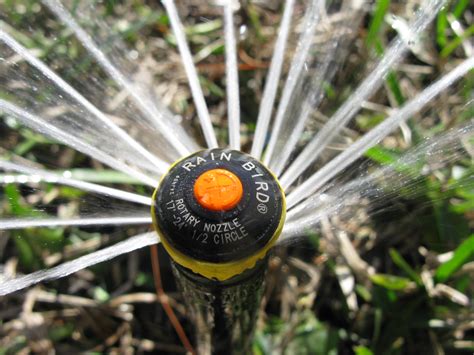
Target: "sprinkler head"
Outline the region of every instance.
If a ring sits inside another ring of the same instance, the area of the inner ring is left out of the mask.
[[[197,152],[176,162],[162,179],[153,196],[152,215],[154,226],[161,238],[162,244],[175,262],[205,277],[222,281],[229,279],[255,266],[256,262],[264,257],[276,241],[282,229],[285,217],[285,199],[284,194],[277,180],[270,171],[254,158],[241,152],[227,149],[211,149]]]

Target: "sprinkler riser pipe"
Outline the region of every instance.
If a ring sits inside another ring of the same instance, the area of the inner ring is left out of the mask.
[[[214,281],[194,273],[172,261],[172,269],[178,287],[182,293],[188,311],[195,328],[195,339],[196,349],[199,354],[246,354],[250,351],[259,309],[263,293],[267,259],[257,262],[256,267],[225,281]]]

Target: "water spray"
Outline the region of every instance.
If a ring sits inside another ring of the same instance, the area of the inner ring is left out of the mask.
[[[199,354],[224,352],[242,353],[248,351],[251,341],[262,294],[268,253],[282,231],[286,210],[284,194],[275,176],[257,160],[239,151],[224,149],[212,149],[200,151],[176,162],[162,179],[153,196],[152,215],[154,226],[161,238],[162,244],[172,259],[172,269],[196,327],[196,341]]]

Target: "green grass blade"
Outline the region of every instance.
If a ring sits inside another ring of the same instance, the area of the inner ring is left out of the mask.
[[[456,5],[453,11],[453,15],[458,19],[461,18],[462,15],[468,6],[471,0],[460,0]]]
[[[377,285],[381,286],[389,290],[400,291],[405,289],[411,284],[409,279],[397,276],[385,274],[375,274],[370,277],[372,282]]]
[[[474,255],[474,234],[460,244],[454,252],[454,254],[452,258],[446,262],[440,265],[436,271],[435,275],[435,279],[439,282],[443,282],[447,280],[450,276],[464,265],[464,264],[472,259]]]
[[[440,55],[441,57],[445,58],[449,56],[458,46],[462,44],[462,42],[471,36],[474,35],[474,25],[472,25],[468,28],[467,28],[461,37],[457,37],[445,45],[443,49],[441,50]]]
[[[444,9],[439,12],[437,19],[436,26],[436,34],[437,42],[440,48],[444,48],[448,40],[447,41],[446,31],[448,26],[447,13],[445,9]]]
[[[412,268],[398,251],[392,248],[389,251],[390,256],[393,262],[409,276],[412,280],[416,282],[418,286],[422,286],[422,282],[420,277],[416,271]]]
[[[385,15],[387,12],[390,5],[390,0],[382,0],[378,1],[370,24],[366,40],[367,45],[370,49],[374,44],[375,40],[376,40],[384,20]]]

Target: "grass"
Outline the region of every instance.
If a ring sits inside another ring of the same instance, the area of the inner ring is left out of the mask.
[[[372,148],[358,164],[368,168],[393,167],[402,181],[410,176],[417,176],[415,190],[405,186],[392,198],[376,202],[360,198],[356,207],[329,220],[298,244],[276,249],[271,259],[267,278],[266,305],[261,314],[253,344],[253,354],[270,354],[278,351],[287,354],[466,354],[474,351],[474,333],[472,325],[474,241],[474,203],[472,142],[465,142],[460,158],[438,165],[427,157],[408,167],[397,163],[406,151],[426,138],[473,119],[472,92],[474,80],[472,73],[438,99],[423,113],[409,120],[410,139],[399,131]],[[166,315],[155,297],[148,253],[145,249],[67,277],[0,299],[0,354],[52,351],[62,353],[183,352],[183,348]],[[388,112],[397,108],[466,55],[464,45],[473,35],[473,26],[467,22],[473,15],[468,0],[450,1],[436,18],[423,40],[423,54],[431,59],[427,63],[411,52],[400,68],[390,72],[384,85],[370,101],[373,105],[362,109],[341,140],[345,144],[371,129],[387,117]],[[176,86],[170,105],[183,116],[189,129],[199,133],[192,103],[166,15],[158,3],[128,0],[120,2],[110,0],[97,5],[97,11],[110,21],[119,37],[154,64],[147,72],[162,93]],[[142,231],[138,228],[38,228],[0,233],[0,270],[7,275],[28,272],[55,265]],[[0,1],[1,19],[14,29],[15,38],[79,87],[82,73],[89,72],[106,83],[107,95],[112,97],[120,93],[86,54],[80,44],[34,1]],[[384,19],[392,13],[404,17],[403,9],[415,3],[383,0],[375,2],[348,45],[351,55],[341,64],[334,80],[325,84],[326,98],[308,125],[308,132],[313,131],[321,116],[330,116],[355,88],[367,71],[367,63],[380,56],[396,33]],[[135,181],[59,144],[21,127],[8,116],[0,120],[0,156],[9,157],[12,153],[60,171],[70,170],[74,177],[145,194],[151,193]],[[193,53],[200,53],[200,77],[221,142],[225,137],[225,86],[221,20],[214,9],[203,2],[192,8],[181,7]],[[92,198],[77,190],[49,184],[31,185],[1,185],[0,196],[0,215],[14,217],[76,214],[81,209],[99,209],[110,202]],[[268,64],[271,59],[271,43],[282,8],[255,3],[244,4],[238,15],[248,25],[239,45],[252,59]],[[262,93],[265,69],[254,68],[240,72],[244,143],[249,146],[255,111]],[[188,334],[192,334],[192,324],[174,285],[167,256],[160,250],[163,283]],[[345,234],[359,259],[350,259],[342,247],[346,241]],[[350,167],[340,181],[357,175],[357,167]],[[453,29],[455,20],[464,28],[462,35]],[[295,15],[301,16],[302,6],[298,4]]]

